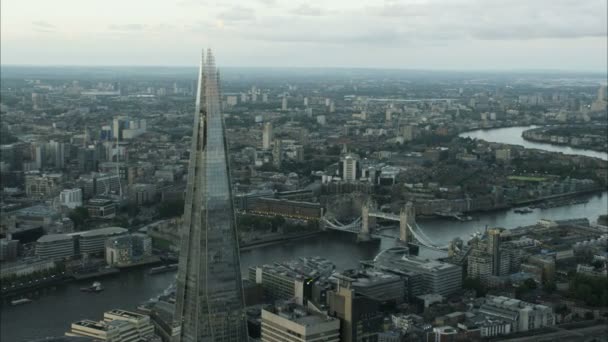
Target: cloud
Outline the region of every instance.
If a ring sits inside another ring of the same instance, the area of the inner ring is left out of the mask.
[[[267,6],[272,6],[276,4],[276,0],[257,0],[262,4],[263,4]]]
[[[36,27],[49,29],[53,29],[57,27],[56,26],[45,21],[35,21],[31,23]]]
[[[114,31],[141,31],[145,30],[149,26],[145,25],[132,23],[134,24],[113,24],[108,26],[108,29]]]
[[[323,13],[321,9],[317,7],[313,7],[307,4],[303,4],[298,7],[290,11],[291,14],[305,16],[321,16]]]
[[[218,18],[224,22],[239,21],[247,21],[255,19],[255,10],[249,8],[238,6],[236,6],[224,11],[219,14]]]
[[[605,0],[592,0],[581,2],[570,0],[540,1],[512,0],[507,2],[483,0],[456,0],[448,2],[440,2],[436,0],[424,2],[406,3],[389,1],[380,6],[367,6],[356,12],[356,15],[371,18],[382,18],[385,22],[378,25],[390,25],[410,31],[417,32],[426,39],[441,40],[441,35],[456,39],[503,40],[558,39],[569,39],[589,37],[603,37],[607,36],[606,5]]]
[[[42,32],[52,32],[56,30],[56,26],[52,24],[45,21],[34,21],[33,20],[32,25],[35,31]]]

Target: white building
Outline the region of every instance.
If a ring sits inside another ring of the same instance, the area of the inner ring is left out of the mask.
[[[137,334],[142,341],[148,340],[148,337],[154,336],[154,327],[151,321],[149,316],[129,311],[117,309],[113,309],[104,313],[104,322],[120,321],[124,321],[128,322],[135,327]]]
[[[511,331],[516,332],[523,332],[549,326],[555,325],[555,317],[552,308],[544,305],[534,304],[515,299],[502,296],[494,296],[488,295],[484,304],[480,307],[479,312],[486,315],[507,320],[511,322],[512,327]]]
[[[61,259],[73,257],[75,253],[74,242],[73,237],[66,234],[49,234],[41,237],[37,240],[35,248],[36,257],[37,256],[43,259]]]
[[[96,341],[127,342],[154,341],[160,341],[159,337],[154,334],[154,327],[151,322],[149,316],[117,309],[104,313],[104,320],[98,322],[90,320],[82,320],[71,324],[71,329],[64,335],[75,337],[89,337]]]
[[[267,121],[264,125],[263,131],[262,144],[263,149],[267,150],[271,148],[270,147],[272,143],[273,137],[273,130],[272,123]]]
[[[78,188],[74,188],[72,189],[68,189],[62,190],[59,197],[61,205],[73,209],[77,207],[81,207],[83,204],[83,198],[82,189]]]
[[[261,342],[294,342],[315,341],[340,342],[340,323],[339,319],[310,311],[303,307],[293,303],[289,303],[271,308],[262,310],[262,319]]]
[[[357,175],[358,163],[359,157],[353,154],[348,154],[342,158],[342,170],[343,180],[348,182],[352,182],[357,180]]]

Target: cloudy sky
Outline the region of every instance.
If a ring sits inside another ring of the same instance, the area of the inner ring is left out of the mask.
[[[607,0],[357,0],[68,0],[1,0],[1,64],[64,65],[196,65],[201,47],[213,47],[220,65],[229,66],[327,67],[376,67],[418,69],[548,69],[605,71],[607,67]]]

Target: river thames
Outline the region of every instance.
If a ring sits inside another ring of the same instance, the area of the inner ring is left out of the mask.
[[[534,142],[525,140],[522,136],[523,131],[536,127],[537,126],[532,126],[520,127],[512,127],[483,130],[477,130],[463,133],[458,136],[484,140],[492,142],[502,143],[522,146],[526,148],[539,149],[554,152],[559,152],[570,155],[581,155],[608,160],[608,152],[603,152],[569,147],[565,146]]]
[[[1,326],[0,341],[26,341],[31,339],[62,335],[69,329],[70,323],[85,318],[95,320],[102,319],[103,312],[114,308],[133,309],[140,303],[158,295],[174,280],[175,272],[149,276],[144,268],[125,272],[102,280],[105,291],[97,294],[79,292],[79,288],[88,285],[90,281],[65,284],[35,299],[33,303],[15,307],[3,305],[0,312]],[[475,220],[466,222],[439,220],[424,220],[419,222],[426,235],[439,245],[445,244],[457,236],[466,241],[473,233],[484,230],[485,226],[511,228],[533,224],[544,218],[556,220],[587,217],[593,223],[600,214],[608,213],[608,193],[603,193],[587,196],[588,203],[578,204],[541,210],[537,209],[527,215],[516,214],[512,210],[479,214],[474,214]],[[301,240],[288,242],[241,252],[241,269],[245,278],[246,271],[250,266],[284,260],[301,256],[321,256],[333,261],[339,269],[357,267],[359,259],[372,259],[380,250],[395,245],[395,239],[383,238],[380,245],[357,245],[352,236],[341,233],[332,233]],[[493,141],[517,144],[532,148],[544,148],[537,145],[547,145],[522,141],[521,134],[525,127],[468,132],[462,135]],[[567,147],[551,146],[552,150],[572,154],[573,149]],[[398,236],[398,230],[384,230],[383,233]],[[596,156],[602,152],[584,151],[586,155]],[[507,139],[510,134],[511,140]]]

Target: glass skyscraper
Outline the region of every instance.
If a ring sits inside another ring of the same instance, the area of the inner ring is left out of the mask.
[[[237,236],[230,185],[224,124],[220,106],[219,76],[212,52],[208,50],[206,58],[202,57],[199,75],[193,129],[183,226],[181,232],[181,243],[177,287],[175,320],[181,324],[181,342],[222,341],[248,341],[241,278]]]

